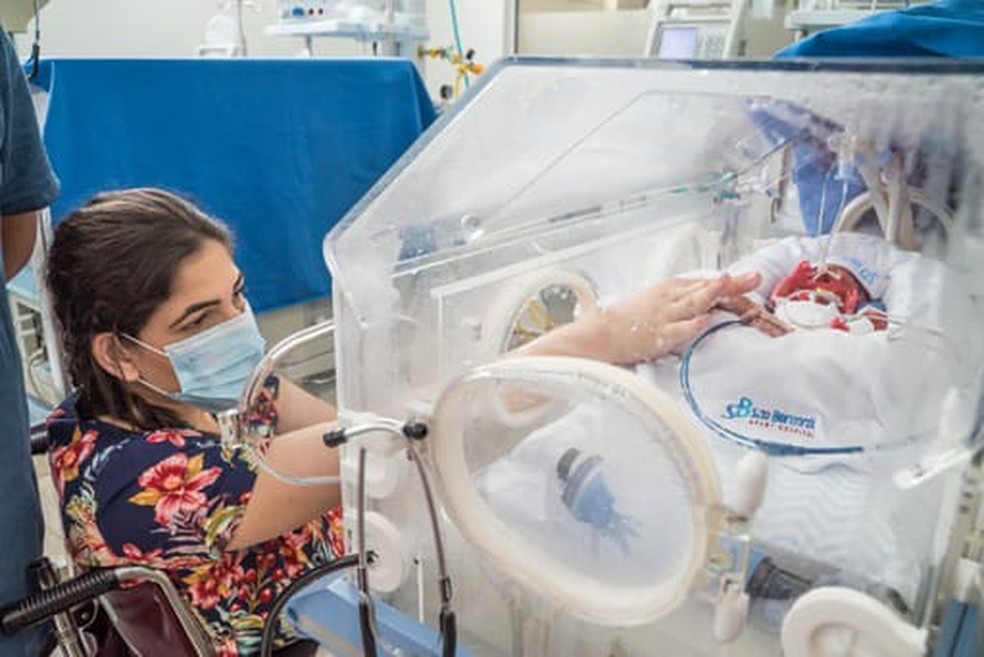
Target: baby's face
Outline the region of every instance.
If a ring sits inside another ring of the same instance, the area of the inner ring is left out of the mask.
[[[770,301],[775,306],[779,300],[808,301],[823,305],[830,304],[836,306],[840,314],[854,314],[857,309],[870,301],[869,295],[860,283],[848,269],[838,265],[814,266],[804,260],[785,278],[777,285],[770,296]]]
[[[819,267],[803,261],[773,289],[766,308],[743,296],[724,299],[718,302],[717,307],[736,314],[746,323],[773,337],[778,337],[798,328],[831,328],[856,334],[887,329],[885,317],[876,311],[863,310],[862,315],[855,314],[870,301],[870,296],[850,270],[838,265]]]

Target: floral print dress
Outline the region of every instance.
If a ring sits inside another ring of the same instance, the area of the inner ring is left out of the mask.
[[[221,657],[251,656],[259,652],[263,624],[277,595],[298,575],[343,553],[340,508],[276,539],[235,552],[224,549],[241,520],[256,478],[255,466],[247,452],[221,445],[217,436],[186,429],[170,429],[148,432],[130,431],[95,419],[80,419],[76,414],[77,395],[71,396],[49,417],[50,461],[53,479],[58,489],[68,548],[75,563],[83,568],[141,564],[165,571],[204,622]],[[252,421],[275,421],[276,413],[268,397],[266,412]],[[283,623],[278,629],[277,647],[290,640]]]

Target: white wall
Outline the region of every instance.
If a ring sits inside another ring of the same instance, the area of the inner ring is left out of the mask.
[[[520,14],[518,52],[524,55],[577,55],[639,57],[643,56],[652,22],[652,13],[648,10],[618,10],[591,9],[584,11],[528,11]]]
[[[204,37],[206,23],[218,10],[218,0],[51,0],[41,13],[43,54],[51,57],[194,57]],[[478,61],[488,64],[505,53],[507,10],[512,0],[456,0],[463,49],[475,48]],[[245,10],[245,25],[249,55],[263,57],[289,57],[300,54],[304,43],[298,38],[266,35],[263,28],[276,23],[277,0],[259,0],[260,11]],[[429,24],[432,37],[429,45],[440,47],[453,45],[449,4],[447,0],[427,0]],[[366,53],[363,45],[348,39],[320,38],[314,40],[315,56],[356,56]],[[453,71],[448,63],[431,60],[425,66],[428,87],[435,96],[440,83],[453,80]],[[26,33],[16,38],[21,54],[29,53],[30,39]]]
[[[219,3],[214,0],[51,0],[41,13],[42,40],[43,50],[49,56],[72,57],[195,57],[198,45],[202,43],[208,19],[218,12]],[[260,56],[292,56],[301,50],[302,42],[294,38],[265,36],[262,28],[275,22],[276,0],[260,0],[260,12],[248,8],[244,14],[249,54]],[[360,52],[353,41],[319,40],[316,51],[331,54],[356,54]]]
[[[204,38],[206,22],[218,12],[219,0],[51,0],[42,10],[42,43],[45,56],[72,57],[193,57]],[[638,3],[638,0],[521,0],[519,53],[528,54],[584,54],[641,55],[650,19],[645,11],[613,11],[607,6]],[[512,50],[514,0],[456,0],[462,48],[476,50],[476,60],[487,66]],[[300,38],[265,35],[264,28],[276,23],[277,0],[257,0],[261,10],[246,9],[245,24],[249,56],[288,57],[300,54],[304,43]],[[426,0],[432,47],[453,46],[449,0]],[[364,45],[348,39],[318,38],[314,40],[314,56],[355,56],[366,54]],[[453,82],[454,72],[448,62],[428,59],[423,66],[428,89],[434,98],[441,84]],[[22,35],[17,39],[21,54],[29,52],[29,35]]]

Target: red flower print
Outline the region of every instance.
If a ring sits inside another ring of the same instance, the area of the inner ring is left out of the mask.
[[[244,579],[245,573],[241,563],[243,553],[226,553],[217,562],[205,564],[197,568],[182,581],[187,584],[192,604],[203,609],[212,609],[235,592],[239,592],[240,586]]]
[[[288,577],[292,579],[303,572],[309,560],[304,550],[310,540],[303,531],[296,531],[283,536],[278,547],[278,552],[282,559],[283,568]],[[282,578],[277,576],[275,571],[273,579],[278,580]]]
[[[198,432],[192,430],[182,429],[164,429],[147,434],[146,438],[146,442],[151,443],[158,443],[169,442],[176,447],[183,448],[186,442],[184,437],[195,436],[201,436]]]
[[[138,484],[144,489],[130,498],[130,502],[138,505],[155,507],[155,521],[162,526],[170,526],[175,516],[184,513],[190,513],[207,504],[207,499],[202,490],[216,481],[222,472],[218,466],[202,471],[204,454],[199,454],[189,459],[185,453],[176,453],[145,471],[138,477]]]
[[[344,535],[343,515],[341,506],[331,510],[328,514],[329,524],[329,540],[333,555],[339,557],[345,554]]]
[[[163,551],[162,549],[158,549],[147,552],[142,552],[140,548],[132,543],[127,542],[122,547],[123,551],[128,563],[150,564],[153,565],[157,563]]]
[[[56,449],[50,456],[50,467],[55,476],[56,482],[60,495],[64,495],[64,485],[78,477],[80,464],[92,455],[94,450],[98,432],[91,430],[84,433],[76,426],[71,443],[67,446]]]
[[[238,657],[239,653],[238,647],[233,637],[225,637],[218,639],[219,643],[215,646],[216,650],[216,657]]]

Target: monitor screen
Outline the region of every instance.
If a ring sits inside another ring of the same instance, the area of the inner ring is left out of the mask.
[[[696,54],[698,27],[664,27],[660,30],[657,57],[664,59],[683,59],[694,58]]]

